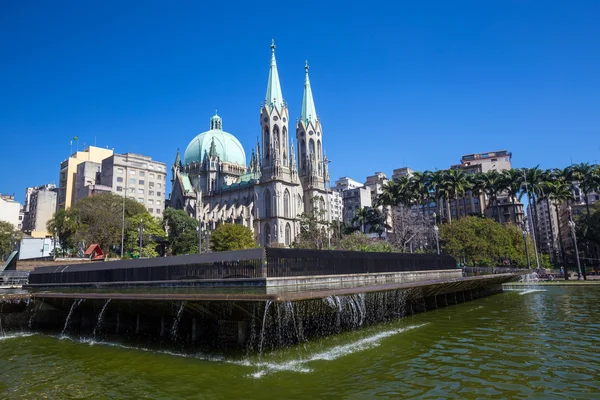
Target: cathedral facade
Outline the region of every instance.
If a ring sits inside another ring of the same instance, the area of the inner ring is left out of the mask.
[[[226,222],[242,224],[252,229],[260,246],[290,246],[300,232],[299,215],[305,212],[315,214],[324,221],[330,221],[330,211],[327,206],[328,162],[324,152],[322,126],[316,112],[306,63],[305,70],[304,90],[300,114],[296,124],[294,141],[289,132],[289,110],[283,97],[276,63],[274,42],[272,43],[270,67],[265,100],[261,103],[260,122],[260,140],[252,150],[249,162],[241,144],[235,136],[223,130],[223,120],[216,114],[210,120],[210,129],[196,136],[188,145],[182,160],[179,150],[172,168],[172,190],[169,201],[171,207],[184,210],[199,221],[203,228],[209,231]]]

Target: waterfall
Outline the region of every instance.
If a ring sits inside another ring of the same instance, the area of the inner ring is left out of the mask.
[[[265,308],[263,316],[262,326],[260,334],[258,351],[259,353],[259,360],[261,359],[264,341],[265,333],[266,322],[269,308],[272,302],[271,300],[267,300],[265,304]]]
[[[74,310],[78,305],[82,303],[84,299],[75,299],[72,304],[72,305],[68,314],[62,331],[61,334],[64,335],[66,330],[67,329],[70,318]]]
[[[6,334],[3,328],[2,323],[2,316],[0,313],[0,336],[6,336]]]
[[[100,328],[103,316],[106,309],[111,300],[112,299],[107,299],[107,300],[103,306],[98,316],[97,322],[93,330],[93,336],[95,339],[97,330]]]
[[[185,307],[186,301],[182,301],[179,308],[175,318],[173,324],[171,331],[171,338],[173,341],[177,341],[178,326],[182,316]]]
[[[41,308],[43,304],[43,298],[42,301],[35,305],[33,308],[32,314],[29,319],[28,324],[28,328],[31,329],[32,327],[32,323],[37,313]]]

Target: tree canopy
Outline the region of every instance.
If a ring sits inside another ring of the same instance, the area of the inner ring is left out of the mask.
[[[198,234],[197,229],[198,225],[198,221],[190,216],[183,210],[177,210],[172,208],[168,208],[164,211],[163,218],[163,224],[165,229],[168,233],[168,242],[170,254],[175,255],[191,254],[198,253]]]
[[[4,221],[0,221],[0,260],[2,260],[12,252],[15,246],[20,240],[22,236],[21,232],[16,229],[15,226],[8,222]]]
[[[258,247],[258,245],[254,238],[253,232],[247,227],[239,224],[223,223],[218,226],[212,233],[210,239],[210,247],[212,251],[221,251],[244,250]]]

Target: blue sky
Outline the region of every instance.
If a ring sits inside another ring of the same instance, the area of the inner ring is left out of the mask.
[[[317,2],[155,2],[151,1],[55,2],[0,1],[0,134],[3,142],[0,160],[0,193],[14,193],[22,202],[24,187],[58,181],[59,163],[68,157],[71,137],[79,136],[79,148],[90,144],[149,155],[171,165],[178,147],[183,150],[195,135],[208,129],[209,119],[217,108],[227,131],[237,136],[249,154],[259,132],[259,103],[264,99],[269,65],[271,37],[276,39],[278,64],[284,97],[289,104],[292,122],[299,116],[303,85],[304,61],[308,58],[317,111],[323,123],[324,145],[330,159],[332,179],[347,175],[361,181],[374,172],[406,166],[419,170],[442,169],[458,162],[462,154],[505,149],[512,151],[514,166],[564,167],[571,162],[600,160],[600,1],[518,1],[332,2],[324,0]]]

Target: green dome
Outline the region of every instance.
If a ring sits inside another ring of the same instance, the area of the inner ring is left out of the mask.
[[[242,166],[246,167],[246,158],[245,153],[241,144],[236,137],[229,133],[222,130],[222,120],[217,114],[211,118],[211,129],[196,136],[188,145],[185,152],[183,161],[185,165],[197,162],[202,162],[206,153],[210,152],[211,144],[214,140],[216,152],[222,162],[236,163]]]

